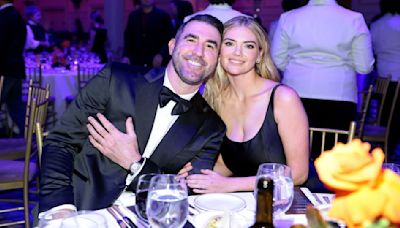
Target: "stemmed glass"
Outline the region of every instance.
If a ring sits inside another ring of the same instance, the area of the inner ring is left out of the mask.
[[[294,186],[291,174],[291,169],[287,166],[282,164],[274,163],[264,163],[259,166],[256,179],[257,179],[256,184],[259,178],[263,177],[267,177],[272,179],[274,183],[273,209],[273,215],[276,217],[281,215],[285,213],[289,209],[291,205],[293,200],[294,190]],[[255,195],[257,195],[257,188],[255,188]]]
[[[180,228],[184,226],[187,220],[188,212],[188,202],[187,198],[188,196],[187,187],[184,179],[179,179],[177,175],[165,174],[160,174],[155,176],[151,179],[147,202],[146,211],[149,222],[152,227],[173,227]]]
[[[147,224],[148,224],[148,221],[146,213],[146,205],[148,193],[150,185],[150,182],[151,178],[157,175],[159,175],[155,173],[150,173],[148,174],[144,174],[139,177],[136,189],[136,195],[135,193],[136,200],[135,207],[136,213],[139,219]]]

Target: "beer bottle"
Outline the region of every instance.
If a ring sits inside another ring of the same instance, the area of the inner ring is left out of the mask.
[[[274,184],[272,179],[265,177],[260,177],[257,182],[256,188],[257,188],[256,200],[257,202],[256,210],[255,221],[254,225],[251,227],[256,228],[273,228],[273,194]]]

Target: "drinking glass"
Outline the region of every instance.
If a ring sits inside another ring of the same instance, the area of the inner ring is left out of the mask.
[[[273,204],[273,215],[276,217],[281,215],[285,213],[290,207],[292,203],[293,199],[294,191],[294,187],[290,167],[282,164],[274,163],[264,163],[259,166],[256,179],[256,184],[260,177],[267,177],[272,179],[274,183]],[[257,188],[255,188],[255,195],[257,195]]]
[[[151,178],[157,175],[159,175],[155,173],[151,173],[147,174],[144,174],[139,177],[136,189],[136,193],[135,195],[136,199],[135,208],[138,218],[147,223],[148,223],[147,219],[146,210],[146,205],[148,193],[150,185],[150,182]]]
[[[146,213],[151,227],[157,227],[161,228],[168,227],[174,227],[179,228],[183,227],[187,220],[188,212],[187,188],[184,178],[178,179],[177,175],[165,174],[160,174],[151,178],[150,186],[147,200]]]

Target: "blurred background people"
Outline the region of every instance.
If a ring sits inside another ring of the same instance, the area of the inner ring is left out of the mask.
[[[170,8],[171,18],[173,30],[173,34],[175,34],[183,22],[185,17],[189,15],[193,14],[193,8],[191,3],[185,0],[170,0]]]
[[[362,14],[348,10],[338,5],[335,0],[310,0],[308,4],[295,10],[289,11],[281,15],[273,40],[271,50],[272,57],[276,65],[283,73],[283,83],[295,89],[301,97],[308,117],[310,127],[321,127],[339,129],[348,129],[351,121],[355,119],[357,103],[357,73],[368,74],[372,69],[374,61],[372,53],[371,38]],[[318,154],[313,153],[311,157],[315,158]]]
[[[49,51],[48,48],[50,45],[48,41],[48,37],[45,29],[41,24],[41,20],[42,16],[39,7],[35,5],[30,5],[25,8],[25,12],[27,21],[27,35],[25,47],[25,50],[35,52],[33,53],[38,54],[45,51]]]
[[[124,48],[123,61],[134,65],[157,68],[167,63],[169,59],[169,55],[166,47],[171,37],[172,39],[172,25],[170,16],[164,11],[155,7],[155,0],[140,0],[140,7],[132,12],[130,13],[127,25],[124,34]]]
[[[209,4],[204,10],[200,11],[188,16],[183,20],[186,21],[195,15],[204,14],[208,14],[213,16],[220,20],[223,23],[235,17],[240,16],[248,16],[238,11],[233,9],[232,6],[235,1],[236,0],[208,0]]]
[[[371,32],[373,49],[376,57],[376,67],[378,76],[383,77],[387,77],[391,76],[391,81],[389,85],[384,104],[381,124],[386,127],[397,83],[400,79],[400,1],[386,0],[380,0],[381,15],[371,25]],[[395,149],[396,145],[400,142],[400,121],[396,120],[400,117],[395,118],[396,123],[394,129],[398,129],[397,134],[391,134],[394,138],[393,140],[389,140],[389,142],[398,142],[389,145],[389,149],[388,153],[392,153]],[[396,106],[400,108],[400,105]]]
[[[11,0],[0,0],[0,75],[4,76],[5,78],[1,95],[0,105],[5,102],[10,115],[14,123],[16,124],[20,131],[18,136],[23,136],[24,130],[25,109],[22,100],[22,81],[25,77],[25,67],[23,54],[26,38],[26,24],[22,17],[14,7]]]
[[[100,63],[105,63],[107,62],[107,58],[106,45],[108,39],[107,36],[107,30],[104,26],[104,20],[103,18],[98,11],[93,11],[90,16],[91,20],[92,27],[91,25],[89,44],[90,48],[90,51],[96,54],[100,59]]]
[[[286,12],[291,10],[296,9],[307,4],[308,2],[308,0],[282,0],[281,5],[283,12]],[[270,26],[268,32],[268,36],[271,41],[274,35],[276,28],[278,24],[279,19],[276,19],[270,23]]]

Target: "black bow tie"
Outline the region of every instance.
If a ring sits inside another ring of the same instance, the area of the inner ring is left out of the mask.
[[[159,101],[160,107],[163,107],[168,104],[168,102],[172,100],[176,102],[176,103],[173,109],[172,110],[172,115],[178,115],[182,114],[186,112],[190,109],[191,105],[190,101],[188,101],[182,98],[176,94],[168,88],[164,86],[163,86],[159,96]]]

